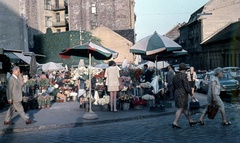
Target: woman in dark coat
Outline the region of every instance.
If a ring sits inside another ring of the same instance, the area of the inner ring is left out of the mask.
[[[178,125],[178,121],[183,111],[189,122],[189,125],[192,126],[192,125],[197,123],[198,122],[194,122],[191,118],[188,111],[188,94],[193,98],[195,98],[192,93],[192,91],[187,78],[186,72],[187,68],[185,64],[183,63],[182,62],[179,66],[179,73],[174,76],[173,79],[173,88],[175,99],[175,105],[178,109],[177,108],[175,119],[173,123],[172,122],[172,127],[175,128],[182,128]]]

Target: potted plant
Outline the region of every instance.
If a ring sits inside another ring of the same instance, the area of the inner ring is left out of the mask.
[[[141,97],[143,98],[141,99],[146,100],[147,104],[147,106],[153,106],[155,102],[155,97],[152,95],[146,94]]]
[[[50,84],[50,83],[49,79],[45,78],[41,78],[38,83],[39,83],[39,85],[42,89],[46,89]]]
[[[130,106],[130,103],[133,98],[133,96],[129,94],[121,94],[123,95],[119,96],[119,99],[122,110],[129,110]]]
[[[109,95],[105,95],[101,98],[99,98],[98,103],[98,104],[102,106],[102,110],[104,111],[108,111],[109,110],[109,106],[110,100],[109,99]]]
[[[28,93],[32,94],[33,96],[34,94],[34,87],[37,81],[38,80],[32,78],[30,79],[26,82],[27,90],[28,88]]]

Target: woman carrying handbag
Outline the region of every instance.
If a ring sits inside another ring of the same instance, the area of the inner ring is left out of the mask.
[[[214,70],[214,76],[210,79],[211,83],[209,84],[208,93],[208,104],[210,105],[206,106],[206,107],[199,119],[198,122],[199,123],[202,125],[203,125],[206,123],[202,120],[209,111],[207,110],[209,109],[208,106],[211,105],[217,105],[219,110],[220,110],[222,117],[222,125],[230,125],[231,123],[231,122],[226,120],[225,111],[224,103],[223,102],[220,97],[220,92],[221,86],[219,80],[219,79],[223,77],[223,69],[219,67]],[[212,120],[214,118],[213,116]]]

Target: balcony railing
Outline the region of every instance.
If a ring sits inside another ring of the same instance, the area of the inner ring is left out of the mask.
[[[66,22],[65,21],[63,22],[54,22],[52,26],[55,27],[65,27],[66,26]]]
[[[64,6],[60,6],[52,5],[52,7],[51,7],[53,11],[65,10],[67,8]]]

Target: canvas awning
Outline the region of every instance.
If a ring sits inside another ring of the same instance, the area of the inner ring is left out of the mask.
[[[15,55],[19,58],[25,62],[30,65],[31,57],[32,56],[26,56],[22,53],[19,53],[13,52],[14,56]],[[39,65],[38,62],[37,65]]]

